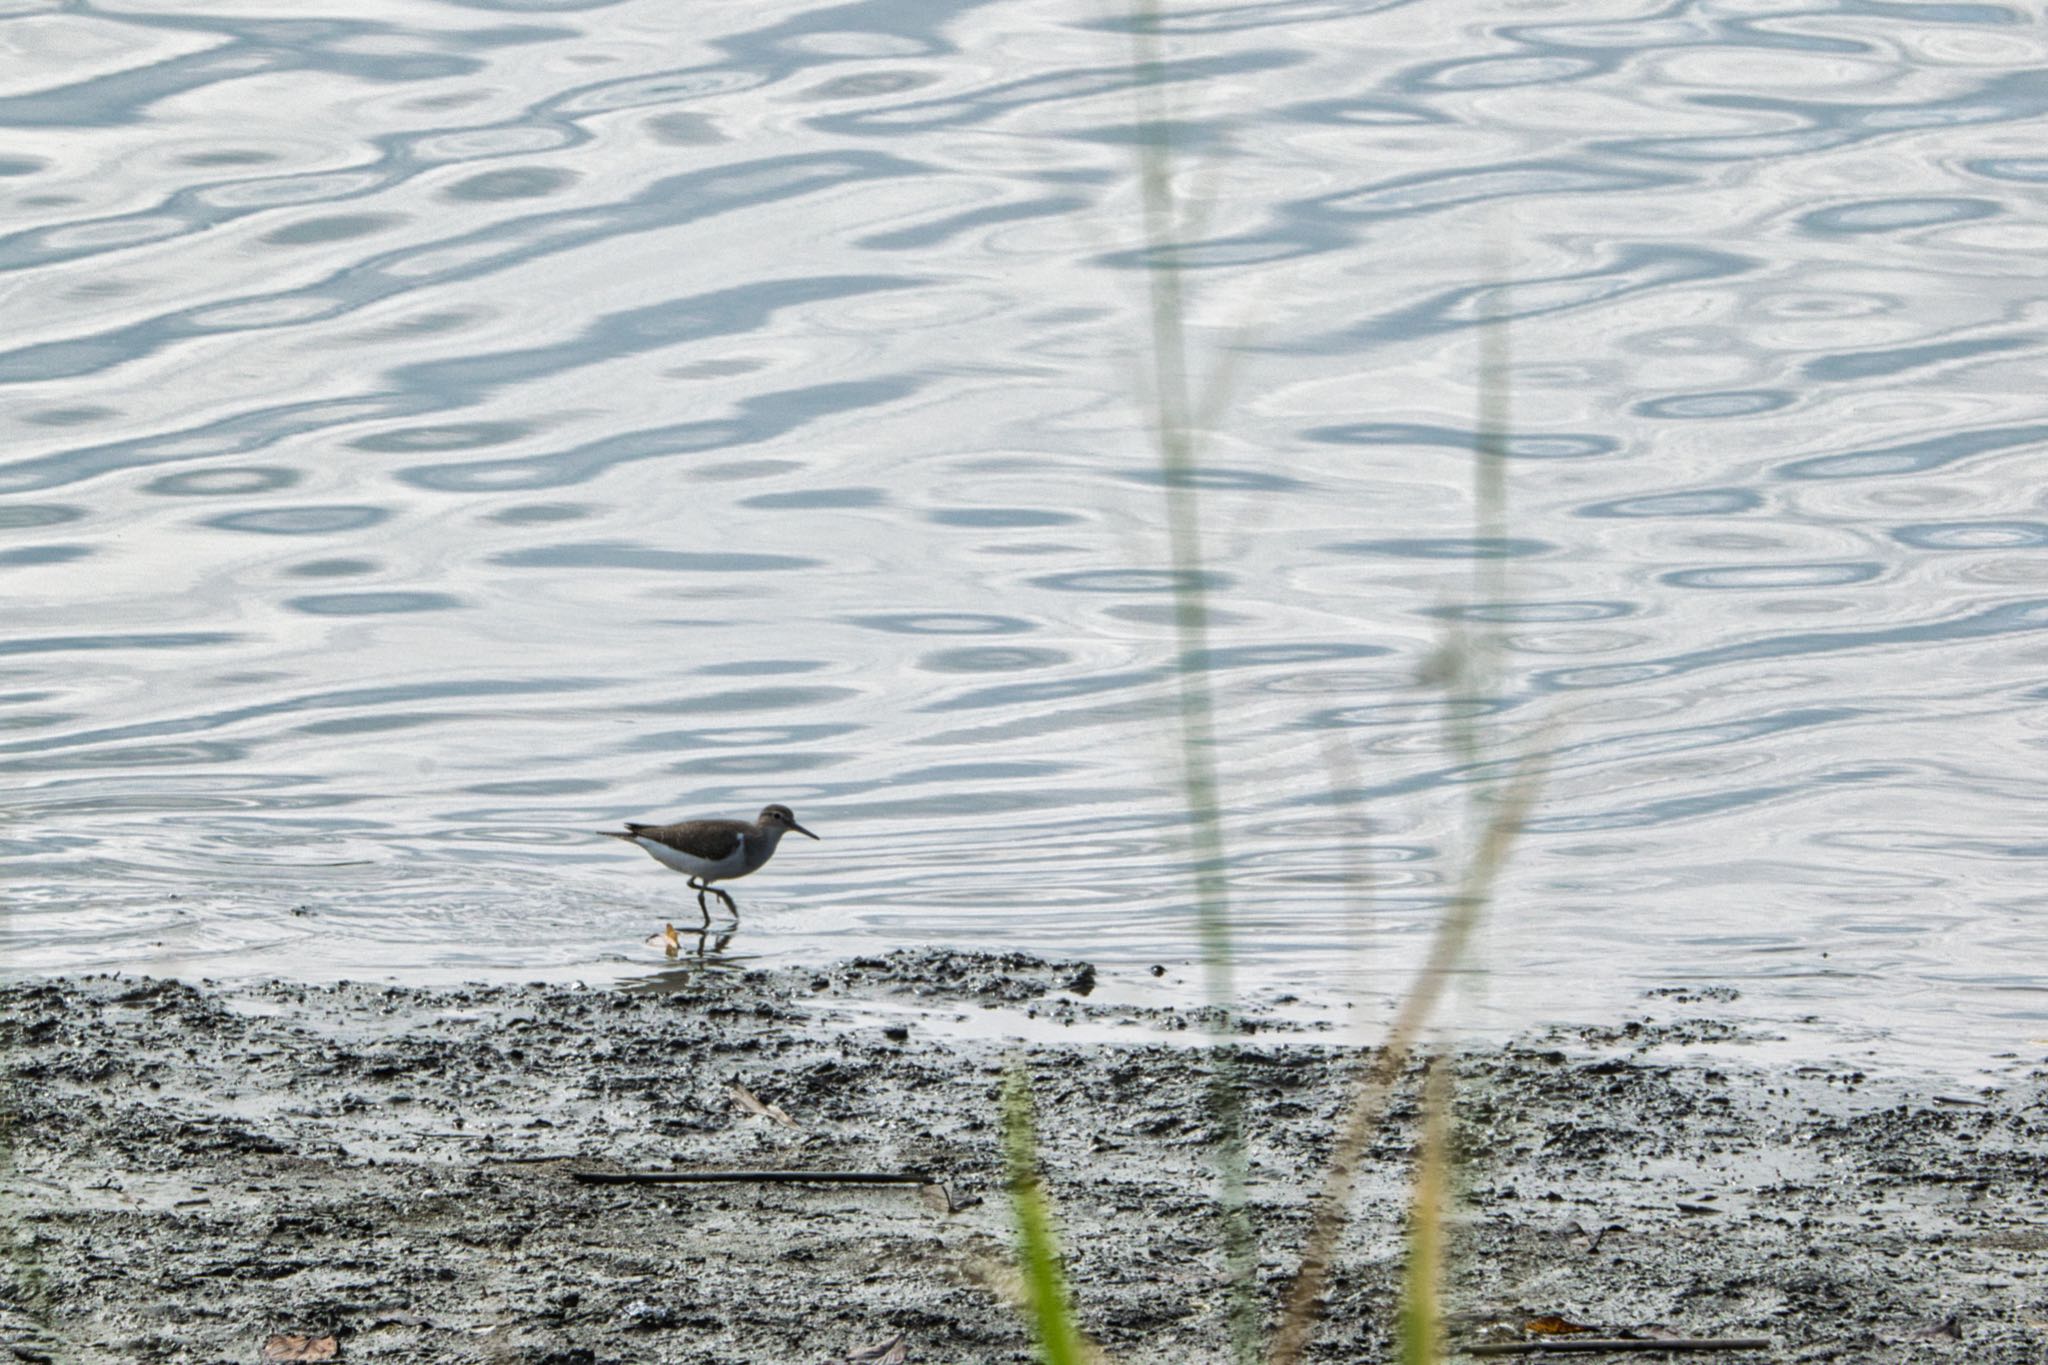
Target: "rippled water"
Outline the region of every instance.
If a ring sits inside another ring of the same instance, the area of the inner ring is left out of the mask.
[[[1455,882],[1466,793],[1495,772],[1447,746],[1447,713],[1487,717],[1501,754],[1547,752],[1551,777],[1485,937],[1478,1016],[1505,1023],[1612,1015],[1652,985],[1734,982],[1755,1018],[1950,1066],[2039,1052],[2048,1012],[2042,981],[2048,554],[2041,472],[2048,30],[2021,5],[1794,0],[1588,6],[1339,0],[1175,6],[1160,29],[1193,352],[1210,431],[1198,458],[1212,647],[1188,660],[1177,642],[1161,468],[1146,414],[1150,339],[1129,12],[1106,2],[702,6],[552,0],[321,7],[311,0],[264,18],[244,6],[14,6],[0,23],[0,386],[0,825],[10,969],[452,978],[638,974],[660,921],[696,917],[680,878],[590,831],[613,822],[791,806],[826,842],[794,841],[741,896],[729,958],[789,962],[930,941],[1180,965],[1196,954],[1175,701],[1183,666],[1212,684],[1241,978],[1253,993],[1395,993]],[[1513,357],[1507,534],[1477,535],[1470,487],[1481,323],[1505,318]],[[1495,695],[1446,700],[1421,681],[1449,623],[1500,628],[1510,681]],[[1474,601],[1474,567],[1499,571],[1500,595]]]

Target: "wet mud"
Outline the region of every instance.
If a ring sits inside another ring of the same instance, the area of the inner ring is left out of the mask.
[[[957,953],[904,953],[807,972],[677,972],[653,989],[203,986],[129,978],[64,979],[0,986],[6,1136],[0,1360],[257,1362],[269,1358],[472,1362],[826,1362],[861,1357],[933,1362],[1030,1361],[1032,1348],[1004,1284],[1010,1230],[1000,1177],[998,1094],[1007,1044],[945,1029],[946,1011],[1028,1025],[1043,1160],[1086,1329],[1121,1361],[1218,1362],[1229,1354],[1205,1093],[1212,1058],[1185,1042],[1200,1011],[1133,1008],[1090,998],[1099,977],[1083,964]],[[1996,1092],[1744,1062],[1739,1001],[1708,991],[1645,1002],[1645,1018],[1460,1054],[1456,1069],[1458,1183],[1449,1292],[1455,1342],[1505,1341],[1545,1314],[1616,1334],[1768,1337],[1770,1349],[1691,1357],[1706,1361],[2048,1361],[2048,1118],[2042,1072]],[[1265,1299],[1279,1303],[1358,1051],[1270,1018],[1238,1036]],[[1389,1358],[1418,1117],[1412,1076],[1373,1144],[1310,1360],[1357,1362]],[[718,1169],[923,1172],[929,1185],[588,1185],[573,1173]],[[1128,1029],[1129,1041],[1064,1041],[1059,1025],[1092,1020]]]

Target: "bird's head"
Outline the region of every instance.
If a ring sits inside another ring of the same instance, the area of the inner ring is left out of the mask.
[[[820,837],[798,824],[791,809],[781,804],[772,804],[765,807],[761,812],[757,822],[765,828],[789,830],[799,833],[816,840]]]

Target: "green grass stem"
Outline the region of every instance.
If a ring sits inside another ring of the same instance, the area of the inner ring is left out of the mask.
[[[1028,1071],[1021,1057],[1013,1057],[1006,1066],[1003,1085],[1002,1134],[1009,1196],[1017,1228],[1018,1256],[1026,1308],[1044,1365],[1087,1365],[1093,1354],[1085,1349],[1075,1318],[1057,1242],[1052,1212],[1039,1175],[1033,1104]]]
[[[1164,101],[1165,73],[1157,38],[1161,9],[1155,0],[1133,0],[1131,69],[1137,108],[1138,180],[1144,238],[1151,368],[1152,428],[1165,499],[1176,641],[1181,664],[1177,671],[1181,790],[1188,819],[1195,909],[1207,994],[1218,1010],[1208,1101],[1215,1139],[1211,1152],[1218,1174],[1222,1241],[1229,1291],[1233,1358],[1246,1363],[1258,1355],[1259,1309],[1255,1294],[1256,1238],[1245,1202],[1247,1167],[1241,1083],[1233,1037],[1236,1000],[1212,689],[1206,667],[1210,620],[1196,456],[1199,433],[1187,354],[1185,281],[1179,257],[1180,216],[1173,191],[1172,124]]]
[[[1400,1365],[1436,1365],[1444,1356],[1442,1297],[1441,1289],[1444,1267],[1444,1229],[1449,1187],[1450,1063],[1440,1056],[1431,1060],[1424,1086],[1423,1107],[1424,1123],[1412,1196],[1408,1252],[1397,1332]]]

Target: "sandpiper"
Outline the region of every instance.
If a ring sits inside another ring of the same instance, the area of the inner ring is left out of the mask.
[[[726,819],[701,819],[663,825],[648,825],[625,821],[624,831],[598,831],[604,835],[637,844],[666,867],[688,874],[707,926],[710,918],[705,893],[719,897],[736,917],[737,909],[732,897],[711,883],[745,876],[759,869],[772,857],[783,834],[792,830],[815,840],[820,837],[798,824],[787,805],[769,804],[753,823]]]

